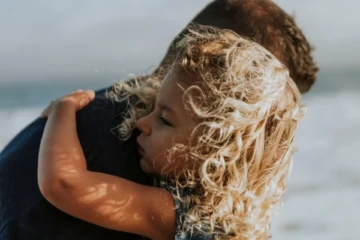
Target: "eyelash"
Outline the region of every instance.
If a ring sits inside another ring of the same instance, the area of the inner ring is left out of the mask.
[[[172,126],[166,119],[161,116],[160,115],[159,120],[163,125],[169,126]]]

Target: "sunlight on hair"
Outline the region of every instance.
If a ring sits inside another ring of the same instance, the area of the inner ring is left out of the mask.
[[[300,93],[285,66],[278,61],[273,55],[261,46],[238,35],[232,31],[194,25],[188,28],[188,33],[179,40],[176,46],[177,55],[172,66],[166,66],[160,71],[144,80],[133,83],[119,83],[115,85],[111,96],[116,100],[128,99],[130,108],[125,121],[119,125],[119,131],[125,139],[131,134],[137,120],[151,111],[154,105],[156,94],[162,80],[171,67],[175,67],[188,76],[191,86],[184,92],[183,101],[187,110],[198,120],[187,146],[174,146],[169,153],[169,158],[174,159],[182,158],[197,163],[198,169],[183,169],[177,173],[175,179],[167,184],[176,188],[176,196],[189,210],[181,216],[181,230],[190,233],[195,230],[206,233],[215,233],[227,239],[266,239],[271,235],[270,230],[271,217],[281,204],[281,198],[286,190],[286,181],[292,161],[294,137],[298,122],[304,114]],[[180,193],[189,191],[192,193],[183,198]]]

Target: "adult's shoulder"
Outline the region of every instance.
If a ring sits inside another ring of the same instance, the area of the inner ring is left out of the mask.
[[[115,235],[120,239],[140,239],[134,235],[104,229],[71,217],[54,208],[43,198],[38,188],[37,179],[37,162],[40,143],[43,131],[47,120],[38,118],[21,131],[3,150],[0,154],[0,237],[9,236],[4,239],[77,239],[81,236],[87,235],[86,239],[103,239]],[[120,141],[114,132],[115,127],[122,121],[122,116],[127,110],[127,102],[112,102],[107,99],[105,94],[108,89],[97,90],[97,99],[77,114],[77,132],[87,159],[88,169],[115,175],[143,184],[151,184],[150,178],[140,170],[139,157],[136,149],[136,131],[128,141]]]
[[[126,115],[129,108],[128,101],[113,101],[108,98],[106,93],[112,89],[107,88],[97,91],[95,100],[83,109],[77,113],[77,128],[78,134],[88,165],[88,169],[118,176],[143,184],[151,184],[150,178],[142,172],[139,163],[139,156],[137,150],[137,145],[136,141],[139,131],[135,130],[130,138],[126,141],[120,140],[117,131],[117,127],[123,120]]]

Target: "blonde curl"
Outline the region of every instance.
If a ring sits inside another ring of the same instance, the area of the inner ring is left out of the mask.
[[[178,193],[185,190],[194,193],[182,198],[177,196],[189,209],[182,217],[181,231],[190,232],[198,231],[216,234],[219,239],[267,239],[270,235],[271,216],[278,207],[286,190],[286,180],[290,170],[294,151],[293,143],[296,127],[304,112],[299,91],[289,74],[288,70],[269,52],[261,46],[238,35],[232,31],[193,25],[176,45],[177,56],[173,64],[195,82],[185,92],[183,98],[186,109],[198,119],[197,123],[189,140],[189,145],[175,146],[169,151],[169,158],[183,157],[196,163],[197,169],[185,169],[174,181]],[[137,84],[120,83],[114,89],[113,96],[136,96],[139,101],[132,105],[128,118],[120,126],[119,130],[130,135],[137,119],[151,111],[155,102],[156,92],[168,68],[165,69]]]

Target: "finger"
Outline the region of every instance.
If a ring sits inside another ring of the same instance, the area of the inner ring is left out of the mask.
[[[78,110],[79,110],[87,105],[90,101],[88,97],[86,96],[82,96],[78,102],[79,103],[79,107]]]
[[[89,104],[89,102],[93,100],[95,97],[95,92],[91,90],[88,90],[81,93],[76,96],[78,104],[78,110],[79,110]]]
[[[78,94],[83,92],[83,89],[78,89],[64,96],[63,97],[63,98],[68,97],[76,96]]]
[[[86,90],[85,92],[88,96],[90,100],[90,101],[94,99],[95,97],[95,92],[92,90]]]
[[[95,95],[94,91],[90,90],[85,91],[81,89],[78,90],[67,95],[61,98],[60,99],[59,103],[61,104],[66,103],[66,104],[71,103],[75,106],[76,110],[77,111],[88,105],[88,103],[94,99]]]

